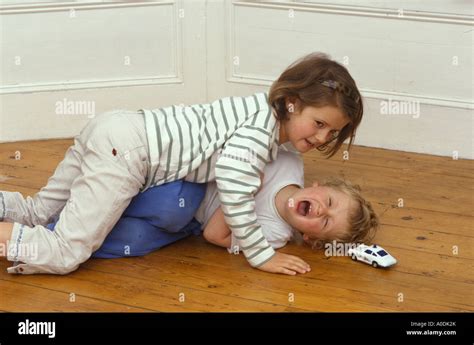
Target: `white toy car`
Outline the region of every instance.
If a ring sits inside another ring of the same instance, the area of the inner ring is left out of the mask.
[[[369,246],[362,244],[354,248],[349,248],[348,253],[354,261],[361,261],[371,265],[376,268],[377,266],[384,267],[389,267],[396,264],[397,260],[381,247],[376,245]]]

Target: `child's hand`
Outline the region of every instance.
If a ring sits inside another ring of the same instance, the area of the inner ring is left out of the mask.
[[[257,268],[261,270],[272,273],[278,273],[290,275],[296,275],[297,272],[303,274],[311,270],[309,265],[304,261],[298,257],[291,255],[276,252],[276,254],[268,261],[262,265]]]

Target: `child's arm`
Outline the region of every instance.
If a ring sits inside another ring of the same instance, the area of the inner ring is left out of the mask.
[[[223,213],[221,207],[218,207],[217,209],[209,220],[203,232],[203,237],[209,242],[222,247],[230,248],[232,241],[231,235],[231,231],[227,224]],[[264,179],[264,175],[263,171],[260,175],[261,182],[262,184],[257,192],[262,188]]]
[[[229,248],[231,245],[231,231],[225,221],[224,214],[219,206],[210,219],[204,230],[203,235],[205,239],[209,242],[222,247]]]
[[[226,223],[237,239],[239,246],[251,266],[267,272],[288,274],[292,275],[309,271],[309,265],[301,259],[296,256],[275,252],[263,235],[262,228],[258,223],[255,211],[255,194],[261,185],[261,176],[257,173],[262,173],[265,166],[271,158],[271,149],[271,145],[275,143],[271,131],[263,129],[252,124],[245,124],[236,130],[232,136],[226,143],[215,165],[215,176],[220,202]]]

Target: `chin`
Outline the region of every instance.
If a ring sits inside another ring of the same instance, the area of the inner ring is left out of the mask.
[[[310,148],[306,148],[306,149],[301,150],[297,150],[301,153],[306,153],[312,150]]]
[[[309,149],[304,142],[303,143],[299,143],[299,145],[293,145],[297,150],[297,151],[301,153],[305,153],[309,151],[310,151],[310,147]]]

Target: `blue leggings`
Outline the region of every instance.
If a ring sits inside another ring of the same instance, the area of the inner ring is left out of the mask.
[[[135,196],[119,220],[104,241],[102,246],[91,256],[97,258],[115,258],[129,256],[141,256],[193,234],[197,235],[201,233],[201,224],[193,218],[206,192],[206,183],[193,183],[180,180],[151,188],[146,191]],[[54,229],[55,222],[47,226],[50,231]]]

